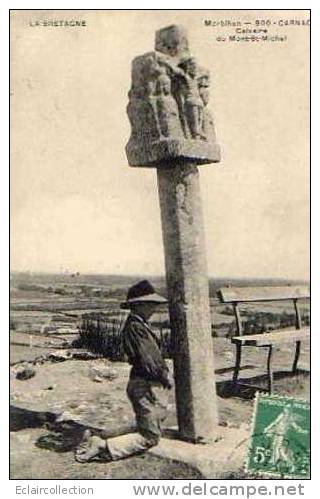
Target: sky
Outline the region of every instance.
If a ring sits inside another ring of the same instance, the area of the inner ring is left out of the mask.
[[[154,49],[154,31],[170,24],[182,24],[188,28],[190,49],[201,65],[210,69],[212,80],[209,107],[213,113],[222,156],[221,163],[199,167],[205,226],[208,271],[211,276],[248,277],[272,277],[304,279],[309,277],[309,29],[305,26],[271,26],[269,33],[287,35],[287,42],[250,43],[217,42],[216,35],[233,34],[231,28],[204,26],[204,19],[250,22],[262,17],[259,11],[13,11],[11,19],[11,270],[53,272],[67,270],[85,273],[138,274],[164,274],[164,261],[156,173],[155,169],[129,168],[124,149],[131,133],[126,113],[132,58]],[[30,26],[36,19],[86,19],[85,28]],[[264,11],[264,17],[276,22],[280,19],[306,19],[309,13],[302,11]]]

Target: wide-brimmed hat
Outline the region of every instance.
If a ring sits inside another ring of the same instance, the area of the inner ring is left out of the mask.
[[[168,300],[162,296],[156,293],[155,289],[148,280],[142,280],[137,283],[129,288],[126,301],[120,304],[120,308],[130,308],[130,305],[136,303],[146,303],[163,304],[168,303]]]

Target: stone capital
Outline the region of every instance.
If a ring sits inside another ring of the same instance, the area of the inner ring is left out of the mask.
[[[216,140],[214,121],[212,115],[207,107],[210,93],[210,79],[209,72],[198,64],[196,58],[192,56],[189,50],[187,33],[184,27],[173,25],[157,30],[155,38],[155,51],[136,57],[132,63],[132,84],[129,93],[129,100],[127,111],[131,126],[131,134],[126,150],[129,166],[160,167],[164,164],[169,162],[173,165],[184,161],[199,164],[215,163],[220,161],[220,150]]]

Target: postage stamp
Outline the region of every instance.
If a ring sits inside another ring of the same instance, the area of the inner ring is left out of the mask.
[[[310,472],[310,404],[304,400],[271,395],[263,395],[258,393],[256,398],[252,424],[252,428],[246,464],[246,471],[253,474],[272,476],[276,478],[309,478]]]

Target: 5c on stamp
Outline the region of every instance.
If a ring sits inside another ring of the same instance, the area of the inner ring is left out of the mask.
[[[246,464],[246,471],[253,474],[272,476],[278,478],[309,478],[310,472],[310,404],[303,400],[272,395],[265,395],[257,394],[253,419],[252,430]]]

